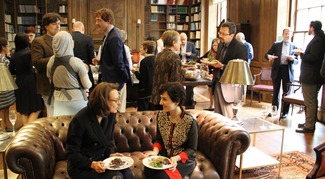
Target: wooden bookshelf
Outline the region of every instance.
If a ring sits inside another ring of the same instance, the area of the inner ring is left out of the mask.
[[[16,34],[16,18],[15,1],[11,0],[0,0],[1,5],[2,3],[1,10],[1,14],[2,18],[0,18],[0,37],[4,37],[4,38],[8,39],[11,48],[15,48],[14,43],[14,38]]]

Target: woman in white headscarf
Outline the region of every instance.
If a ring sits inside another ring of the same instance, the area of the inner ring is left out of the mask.
[[[50,95],[53,95],[54,99],[54,116],[65,115],[74,115],[81,109],[88,105],[87,104],[86,90],[91,87],[91,82],[88,76],[88,70],[80,58],[74,57],[73,48],[73,41],[71,36],[68,32],[64,31],[59,31],[53,38],[52,44],[53,48],[54,56],[51,57],[47,65],[47,76],[50,80],[51,86],[51,90]]]

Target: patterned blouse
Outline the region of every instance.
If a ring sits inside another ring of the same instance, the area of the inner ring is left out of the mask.
[[[15,96],[14,91],[6,91],[4,92],[0,92],[0,109],[4,109],[9,107],[14,104],[16,99]],[[10,62],[6,57],[1,54],[0,55],[0,63],[4,63],[7,67],[8,69]]]
[[[182,160],[193,159],[195,158],[195,153],[197,149],[198,137],[198,124],[191,114],[182,109],[181,121],[176,123],[172,123],[169,118],[169,112],[166,113],[162,111],[159,112],[157,116],[157,133],[156,138],[154,141],[154,147],[158,147],[160,149],[160,153],[164,156],[171,157],[178,155],[180,156]]]
[[[176,53],[169,49],[165,49],[160,53],[158,53],[155,59],[155,69],[153,82],[153,86],[152,95],[150,101],[152,103],[155,105],[159,105],[160,99],[159,89],[161,85],[167,82],[182,82],[183,80],[184,73],[181,68],[182,66],[180,57]]]

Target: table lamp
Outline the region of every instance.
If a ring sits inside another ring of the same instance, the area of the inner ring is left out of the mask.
[[[4,63],[0,63],[0,93],[8,91],[10,91],[18,89],[18,88],[12,76],[7,67]],[[2,131],[0,131],[0,141],[9,138],[10,136],[6,133]],[[2,119],[0,117],[0,123]],[[1,130],[1,126],[0,128]]]
[[[237,116],[239,108],[238,101],[238,87],[241,85],[252,85],[253,81],[250,69],[248,63],[245,61],[240,59],[236,59],[228,62],[228,63],[219,81],[222,83],[233,84],[235,87],[235,92],[233,109],[234,115],[231,120],[236,121],[237,124],[242,125],[243,125],[243,122]]]

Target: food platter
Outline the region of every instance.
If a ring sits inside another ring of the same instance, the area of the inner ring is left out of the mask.
[[[170,168],[172,165],[171,166],[171,162],[167,157],[159,156],[151,156],[149,157],[148,157],[144,159],[143,160],[143,164],[147,167],[151,169],[160,170],[162,170]],[[168,160],[170,164],[163,164],[162,167],[155,167],[149,164],[152,162],[157,161],[160,159]]]
[[[195,64],[189,65],[185,63],[183,63],[182,66],[187,67],[195,67],[197,65]]]
[[[125,156],[121,157],[110,157],[106,159],[103,161],[107,167],[108,170],[122,170],[127,168],[133,165],[134,161],[131,157],[128,157]],[[116,167],[112,167],[111,162],[115,159],[118,158],[120,159],[125,163],[120,166]]]
[[[293,49],[294,54],[295,53],[297,53],[302,52],[298,49]]]
[[[218,62],[219,61],[214,59],[213,61],[209,61],[209,58],[203,58],[201,62],[208,64],[217,64]]]

